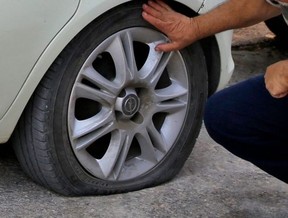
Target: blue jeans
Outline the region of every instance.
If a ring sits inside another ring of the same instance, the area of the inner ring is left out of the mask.
[[[207,131],[214,140],[235,155],[252,163],[268,173],[281,180],[288,183],[288,97],[277,99],[273,98],[265,88],[264,79],[262,75],[237,84],[216,93],[209,98],[206,107],[204,119]]]

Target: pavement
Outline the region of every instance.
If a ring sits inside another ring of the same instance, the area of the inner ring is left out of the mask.
[[[251,164],[232,155],[212,140],[208,135],[204,127],[202,127],[198,140],[182,171],[171,181],[160,186],[124,194],[90,197],[66,197],[60,196],[41,187],[32,182],[22,171],[8,143],[1,148],[0,157],[0,217],[95,217],[116,218],[179,217],[242,217],[281,218],[288,217],[288,185],[268,175]],[[263,24],[250,28],[246,28],[235,32],[233,42],[233,55],[236,66],[234,75],[229,85],[255,75],[264,71],[267,65],[287,57],[287,53],[273,46],[273,34],[268,31]]]

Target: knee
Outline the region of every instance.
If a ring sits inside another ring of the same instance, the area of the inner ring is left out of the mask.
[[[218,129],[213,127],[218,126],[219,123],[221,123],[219,119],[221,115],[220,116],[221,110],[219,110],[219,105],[220,103],[215,96],[211,96],[208,100],[205,107],[204,118],[204,122],[207,129]]]
[[[225,135],[224,131],[225,131],[227,123],[226,123],[225,119],[227,119],[225,107],[224,102],[222,98],[216,94],[212,96],[208,99],[208,100],[205,107],[204,118],[204,123],[207,131],[211,138],[218,142],[218,138],[222,138],[223,133]]]

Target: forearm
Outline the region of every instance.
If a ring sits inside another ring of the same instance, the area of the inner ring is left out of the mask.
[[[246,27],[260,22],[280,14],[280,9],[274,7],[269,4],[264,0],[228,0],[226,2],[209,12],[193,19],[191,22],[198,27],[198,39],[206,37],[225,30]],[[192,34],[195,35],[195,33]]]

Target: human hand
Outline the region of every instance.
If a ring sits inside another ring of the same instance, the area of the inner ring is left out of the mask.
[[[170,42],[160,44],[156,46],[155,50],[160,51],[166,52],[174,50],[178,50],[183,48],[189,45],[197,39],[197,34],[196,36],[197,31],[193,31],[193,26],[197,27],[197,25],[192,25],[195,23],[193,19],[176,12],[167,5],[167,4],[160,0],[154,1],[148,1],[148,3],[143,5],[143,11],[142,15],[145,20],[154,26],[162,32],[167,35],[170,40]]]
[[[271,65],[266,69],[265,80],[265,84],[267,89],[271,95],[275,98],[280,98],[285,97],[288,93],[288,60],[284,60]]]

